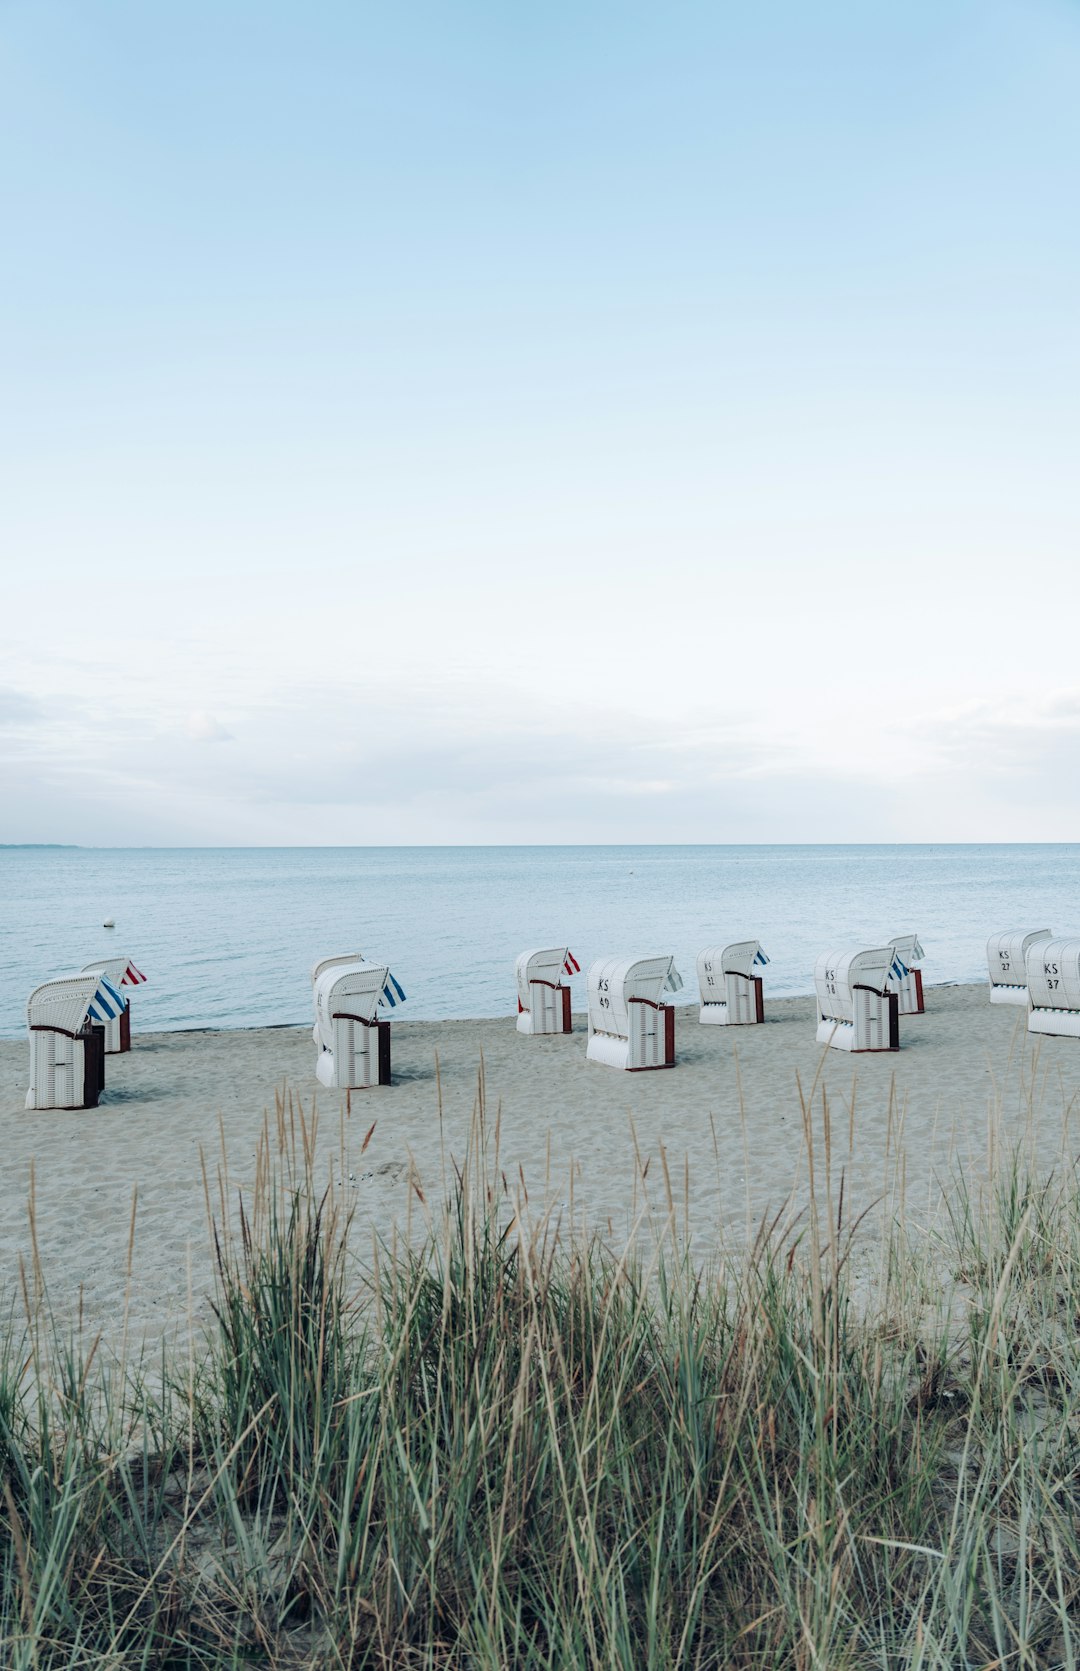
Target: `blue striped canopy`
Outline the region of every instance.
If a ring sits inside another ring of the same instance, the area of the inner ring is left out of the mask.
[[[127,1007],[128,1001],[105,976],[101,976],[94,994],[87,1007],[87,1013],[91,1020],[103,1023],[117,1018]]]

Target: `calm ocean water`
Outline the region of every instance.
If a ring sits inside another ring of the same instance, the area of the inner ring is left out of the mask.
[[[696,991],[694,961],[699,948],[757,936],[773,961],[766,974],[766,995],[810,993],[814,961],[821,950],[917,931],[925,945],[927,983],[985,979],[984,946],[989,933],[1016,926],[1080,933],[1080,845],[745,846],[263,849],[0,849],[0,1037],[23,1033],[26,996],[36,984],[113,951],[129,954],[150,979],[134,998],[139,1030],[301,1023],[310,1020],[310,966],[320,956],[355,950],[388,963],[409,995],[403,1018],[495,1016],[514,1010],[513,962],[518,950],[567,942],[585,967],[597,955],[675,953],[690,999]],[[574,981],[574,1008],[584,1005],[584,977]]]

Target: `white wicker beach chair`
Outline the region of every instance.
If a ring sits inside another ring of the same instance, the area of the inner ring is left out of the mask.
[[[1034,942],[1028,949],[1025,960],[1026,982],[1029,995],[1028,1031],[1035,1034],[1080,1037],[1080,938],[1055,938]]]
[[[71,1109],[96,1107],[104,1087],[105,1026],[121,1014],[127,1001],[104,974],[94,972],[53,979],[38,986],[29,997],[27,1011],[30,1051],[30,1083],[25,1106],[31,1109]]]
[[[770,961],[757,940],[748,940],[702,951],[696,961],[701,1002],[699,1021],[706,1024],[741,1025],[760,1023],[764,1020],[763,984],[757,971]]]
[[[862,949],[845,949],[823,953],[816,962],[815,983],[819,1018],[816,1037],[821,1044],[853,1052],[875,1052],[899,1049],[899,1000],[888,984],[902,969],[891,946]]]
[[[569,978],[580,971],[580,966],[567,946],[522,952],[517,958],[515,969],[518,1008],[517,1031],[526,1034],[568,1034],[572,1031]]]
[[[889,943],[896,955],[901,970],[889,976],[889,989],[897,994],[899,1002],[899,1014],[904,1015],[921,1014],[925,1012],[922,972],[919,965],[925,954],[917,935],[909,934],[895,937]]]
[[[328,1088],[363,1089],[391,1083],[391,1023],[378,1017],[379,1006],[395,1008],[405,1000],[405,993],[387,966],[363,962],[359,957],[341,956],[325,959],[315,965],[312,976],[315,1011],[314,1039],[320,1050],[316,1063],[316,1078]]]
[[[987,954],[991,1003],[1027,1006],[1029,1002],[1026,961],[1029,949],[1052,939],[1052,932],[1049,928],[1035,931],[1011,930],[992,935],[987,943]]]
[[[681,990],[683,983],[670,955],[643,959],[607,958],[592,963],[587,976],[588,1020],[589,1032],[587,1059],[631,1072],[675,1065],[674,1006],[663,1002],[663,995]]]

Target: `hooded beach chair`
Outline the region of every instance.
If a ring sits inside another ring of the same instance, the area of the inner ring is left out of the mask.
[[[819,1017],[816,1042],[852,1052],[892,1051],[899,1048],[899,1002],[897,993],[889,988],[890,979],[900,976],[902,969],[891,946],[839,950],[821,954],[815,966],[815,986]]]
[[[522,952],[517,958],[515,967],[518,1009],[517,1030],[525,1034],[568,1034],[572,1031],[569,977],[580,972],[580,966],[567,947]]]
[[[314,998],[320,977],[330,968],[360,964],[364,962],[363,954],[341,954],[322,959],[313,966],[311,977]],[[315,1020],[312,1030],[313,1043],[321,1045],[321,1033],[316,999],[316,1009]]]
[[[696,960],[701,1001],[699,1021],[708,1024],[744,1025],[764,1022],[763,983],[757,971],[770,962],[757,940],[749,940],[702,951]]]
[[[917,966],[926,955],[916,934],[896,936],[889,943],[896,955],[897,962],[903,972],[891,975],[888,983],[889,989],[898,995],[900,1015],[924,1014],[925,1009],[921,968]]]
[[[991,936],[987,943],[987,957],[990,986],[990,1002],[994,1004],[1009,1004],[1027,1006],[1029,1001],[1026,960],[1031,947],[1052,940],[1052,931],[1047,928],[1036,931],[1026,932],[1022,930],[1005,931]]]
[[[315,1011],[314,1040],[319,1047],[316,1069],[318,1081],[329,1088],[359,1089],[391,1084],[391,1023],[378,1017],[379,1006],[395,1008],[405,1000],[405,993],[387,966],[363,962],[359,957],[344,956],[325,959],[315,965],[312,976]]]
[[[586,1058],[612,1067],[632,1071],[668,1067],[675,1064],[674,1007],[663,1002],[664,993],[681,991],[683,983],[670,955],[641,959],[607,958],[592,963],[587,976],[588,1019],[589,1035]]]
[[[105,1054],[118,1054],[127,1052],[131,1049],[130,1010],[130,997],[127,989],[146,983],[146,978],[126,956],[113,956],[87,963],[82,970],[83,974],[99,973],[104,975],[125,1000],[124,1008],[120,1015],[105,1023]]]
[[[63,977],[43,983],[30,994],[27,1009],[30,1050],[30,1084],[26,1099],[27,1109],[72,1109],[96,1107],[104,1087],[105,1028],[122,1014],[127,1000],[104,974],[91,972]]]
[[[1053,938],[1033,943],[1028,949],[1025,961],[1026,981],[1029,997],[1028,1029],[1030,1033],[1080,1038],[1080,938]]]

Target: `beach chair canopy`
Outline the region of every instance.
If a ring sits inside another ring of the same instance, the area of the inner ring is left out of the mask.
[[[314,986],[323,972],[332,967],[345,965],[362,964],[364,960],[362,953],[354,954],[340,954],[322,959],[313,966],[311,979]]]
[[[847,948],[824,953],[818,958],[815,968],[815,988],[821,1017],[839,1021],[854,1022],[854,988],[863,986],[883,995],[890,977],[902,978],[907,972],[891,945],[865,949]]]
[[[315,981],[314,990],[317,1040],[327,1049],[333,1049],[334,1037],[333,1022],[338,1015],[374,1024],[380,1005],[394,1008],[405,999],[405,993],[386,965],[330,959],[326,960],[322,972]]]
[[[906,934],[894,937],[889,943],[905,967],[905,971],[909,971],[918,963],[924,959],[925,953],[916,934]]]
[[[1060,937],[1034,942],[1028,949],[1025,962],[1026,982],[1032,1008],[1080,1012],[1080,938]]]
[[[111,956],[95,960],[84,966],[82,973],[86,974],[101,973],[118,989],[144,984],[147,979],[126,956]]]
[[[1029,949],[1034,945],[1051,940],[1052,930],[1025,931],[1015,929],[992,935],[987,943],[987,961],[991,985],[1014,986],[1022,987],[1027,985],[1026,959]]]
[[[628,1033],[628,1006],[632,999],[659,1005],[665,994],[682,990],[683,980],[675,968],[673,955],[640,959],[612,958],[598,960],[591,965],[587,977],[587,994],[590,1028],[624,1036]]]
[[[515,968],[518,999],[523,1008],[529,1008],[529,984],[534,981],[542,981],[554,986],[560,986],[573,975],[580,971],[580,966],[567,946],[522,952],[517,958]]]
[[[127,1000],[107,976],[98,972],[89,972],[59,978],[43,983],[30,994],[27,1007],[28,1026],[32,1030],[44,1029],[60,1032],[75,1037],[82,1031],[87,1021],[101,1023],[115,1019],[126,1008]]]
[[[749,940],[729,944],[725,946],[708,948],[699,953],[697,967],[700,991],[704,995],[708,987],[708,976],[735,974],[751,979],[770,961],[757,940]]]

